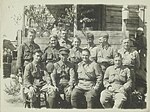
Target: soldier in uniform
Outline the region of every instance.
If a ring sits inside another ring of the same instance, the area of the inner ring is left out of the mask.
[[[136,70],[138,70],[140,66],[140,64],[139,53],[134,49],[130,47],[130,39],[126,38],[125,37],[122,41],[122,48],[118,50],[118,54],[119,52],[122,56],[123,60],[122,61],[123,65],[128,66],[126,67],[130,68],[131,72],[131,76],[133,84],[132,87],[133,91],[135,88],[135,83],[136,75],[135,77],[136,73]]]
[[[72,47],[72,43],[68,38],[67,31],[64,29],[63,29],[60,34],[60,38],[59,43],[61,47],[66,47],[64,48],[71,49]]]
[[[70,53],[69,57],[70,61],[74,63],[75,64],[77,64],[82,61],[81,55],[82,49],[80,48],[81,40],[80,38],[76,37],[73,39],[73,43],[71,44],[73,44],[73,48],[71,50],[70,48]]]
[[[61,48],[59,44],[57,35],[52,35],[50,38],[50,42],[48,47],[46,47],[46,50],[45,48],[44,53],[42,57],[43,58],[42,61],[44,61],[46,64],[47,72],[48,70],[49,74],[51,74],[53,69],[53,64],[59,61],[60,60],[59,53],[59,49]]]
[[[78,82],[74,89],[73,90],[71,94],[71,103],[74,109],[75,108],[80,108],[81,102],[84,97],[85,96],[87,104],[86,108],[94,108],[94,102],[96,99],[97,93],[99,90],[102,84],[102,72],[98,64],[94,61],[92,61],[89,59],[90,55],[90,51],[87,49],[83,49],[82,54],[82,63],[81,61],[78,65],[78,69],[77,70],[78,76],[77,78]]]
[[[36,33],[36,31],[32,29],[29,29],[28,32],[28,37],[27,35],[28,41],[19,46],[17,55],[17,59],[16,66],[17,70],[21,75],[21,71],[23,73],[25,66],[32,61],[33,53],[34,50],[36,49],[40,49],[39,45],[37,45],[34,41]]]
[[[113,58],[116,53],[116,52],[111,46],[108,42],[109,36],[107,33],[102,33],[99,38],[99,40],[100,46],[98,48],[97,61],[101,66],[103,73],[104,74],[107,67],[113,64]]]
[[[31,62],[27,65],[26,65],[23,78],[24,78],[24,82],[23,83],[25,88],[24,89],[24,93],[27,97],[26,98],[27,101],[28,99],[31,104],[32,108],[40,108],[40,92],[43,88],[44,87],[46,89],[45,87],[47,86],[47,94],[49,94],[48,89],[48,88],[52,87],[51,84],[50,77],[45,68],[44,69],[44,65],[43,67],[40,62],[41,60],[42,55],[42,51],[39,49],[35,49],[33,52],[33,61]],[[51,95],[47,95],[47,99],[46,99],[48,103],[47,107],[52,107],[52,102],[48,102],[51,100],[48,100],[50,96]]]
[[[104,76],[103,82],[104,86],[106,89],[101,92],[100,101],[104,108],[122,108],[123,104],[127,99],[127,93],[130,88],[131,88],[132,84],[131,76],[130,73],[130,69],[122,65],[122,58],[120,54],[119,53],[115,55],[114,60],[114,65],[111,66],[107,68]],[[111,103],[114,101],[114,104]]]
[[[94,43],[94,35],[93,34],[89,32],[88,34],[87,32],[87,47],[86,45],[85,49],[89,49],[90,53],[90,60],[95,61],[97,60],[97,48],[95,44]]]
[[[56,101],[58,97],[59,97],[64,100],[65,102],[65,104],[64,104],[61,102],[60,102],[63,107],[66,108],[70,108],[71,106],[70,100],[71,94],[71,92],[76,82],[75,80],[76,78],[75,74],[74,67],[67,59],[69,55],[69,50],[66,48],[62,48],[59,50],[60,56],[60,61],[59,61],[55,63],[54,64],[54,69],[51,75],[52,83],[54,87],[55,87],[57,91],[53,97],[54,100],[56,97]],[[62,95],[63,95],[62,98],[59,96]]]

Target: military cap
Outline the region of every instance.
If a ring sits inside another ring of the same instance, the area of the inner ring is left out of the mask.
[[[35,49],[33,52],[33,54],[38,53],[44,53],[39,49]]]
[[[69,52],[69,49],[68,49],[64,47],[60,49],[59,52],[61,54],[69,54],[70,50]]]
[[[109,39],[107,38],[109,38],[109,34],[106,32],[102,32],[100,35],[101,37]]]
[[[94,35],[92,33],[88,32],[87,35],[87,39],[90,39],[88,38],[94,39]]]

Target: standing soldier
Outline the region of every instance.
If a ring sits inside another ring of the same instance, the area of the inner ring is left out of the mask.
[[[60,34],[60,38],[59,43],[61,47],[66,47],[64,48],[71,49],[72,47],[72,43],[68,38],[67,31],[64,29],[63,29]]]
[[[58,62],[54,64],[54,69],[51,75],[52,83],[54,87],[55,89],[56,87],[57,92],[55,94],[52,98],[53,102],[55,98],[60,97],[60,95],[63,95],[64,101],[67,103],[63,105],[62,102],[60,102],[64,107],[69,108],[71,107],[70,99],[71,95],[71,92],[75,84],[75,73],[73,65],[68,61],[67,60],[67,59],[69,55],[69,50],[66,48],[62,48],[59,50],[60,56],[60,61],[58,61]]]
[[[73,44],[73,48],[70,50],[70,54],[69,57],[70,61],[74,63],[75,64],[77,64],[82,61],[81,55],[82,49],[80,48],[81,40],[80,38],[76,37],[73,39],[73,43],[71,44]]]
[[[128,66],[126,67],[130,68],[131,72],[131,76],[133,84],[132,83],[132,88],[134,91],[135,87],[135,80],[136,76],[135,78],[136,70],[138,70],[140,66],[140,64],[139,53],[134,49],[130,47],[130,40],[128,38],[124,38],[122,41],[122,48],[118,50],[118,54],[119,52],[122,56],[123,60],[122,61],[123,65]]]
[[[57,35],[52,35],[50,38],[50,42],[48,47],[46,47],[46,50],[45,48],[43,56],[42,59],[43,57],[42,62],[43,60],[46,64],[46,67],[49,74],[51,74],[53,69],[53,64],[59,61],[60,60],[59,56],[59,52],[60,46],[59,44]]]
[[[98,49],[97,60],[97,61],[101,66],[103,73],[104,74],[107,67],[113,64],[113,58],[116,53],[116,52],[111,46],[108,42],[109,36],[107,33],[102,33],[99,38],[99,41],[100,45]]]
[[[25,88],[24,90],[24,94],[25,94],[27,99],[25,100],[29,100],[29,103],[30,101],[32,107],[35,108],[40,108],[41,105],[39,104],[41,103],[40,96],[41,90],[44,89],[48,90],[48,88],[52,87],[51,84],[50,77],[45,68],[44,69],[44,65],[43,67],[40,62],[41,60],[42,55],[42,51],[38,49],[35,49],[33,53],[33,61],[27,65],[26,65],[23,78],[24,78],[24,83],[23,83]],[[48,91],[46,91],[47,95],[46,99],[48,103],[47,107],[51,107],[52,103],[48,101],[51,101],[49,100],[48,100],[50,96]],[[45,88],[46,86],[47,88],[47,89]]]
[[[111,66],[107,68],[104,76],[103,82],[104,86],[106,89],[101,92],[100,101],[104,108],[122,108],[123,104],[127,99],[127,93],[130,88],[131,88],[132,82],[130,74],[130,69],[129,69],[126,67],[122,65],[122,58],[120,54],[116,54],[114,58],[114,65]],[[112,105],[112,101],[114,101],[114,105]]]
[[[82,54],[82,63],[81,61],[78,65],[77,74],[78,72],[78,78],[77,76],[78,83],[73,90],[71,94],[71,101],[73,108],[79,108],[80,106],[80,104],[84,96],[86,97],[87,107],[88,108],[94,108],[94,102],[96,99],[97,93],[99,90],[101,86],[102,82],[102,75],[101,70],[98,64],[94,61],[92,61],[89,59],[90,55],[90,51],[87,49],[83,49]]]
[[[89,49],[90,53],[90,60],[92,61],[96,61],[97,59],[97,48],[95,44],[94,43],[94,35],[91,33],[87,33],[87,47],[84,48]]]
[[[33,55],[33,51],[36,49],[40,49],[39,45],[37,45],[34,41],[36,35],[36,31],[34,29],[30,29],[28,30],[28,34],[27,38],[28,38],[27,42],[26,42],[19,46],[17,55],[17,59],[16,66],[17,70],[19,73],[23,73],[24,71],[25,66],[29,63],[32,62]]]

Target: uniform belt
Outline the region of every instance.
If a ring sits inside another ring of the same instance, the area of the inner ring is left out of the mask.
[[[136,67],[133,65],[123,65],[129,68],[130,69],[134,69]]]
[[[92,80],[93,79],[89,79],[79,78],[79,80],[88,81],[94,81],[94,79]]]
[[[29,62],[33,60],[31,59],[24,59],[25,61],[29,61]]]

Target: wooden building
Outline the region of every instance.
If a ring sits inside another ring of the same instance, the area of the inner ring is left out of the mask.
[[[94,4],[87,5],[79,4],[75,5],[71,4],[73,5],[45,5],[46,9],[48,9],[55,19],[61,17],[61,15],[65,15],[66,13],[66,8],[70,8],[72,10],[74,19],[73,17],[73,23],[72,21],[74,29],[72,33],[74,33],[74,37],[76,35],[82,38],[82,45],[83,47],[86,43],[84,34],[87,32],[92,32],[95,36],[95,43],[98,44],[97,40],[101,32],[108,32],[110,36],[110,40],[109,38],[110,44],[111,44],[116,48],[120,47],[120,40],[125,36],[131,38],[135,37],[135,32],[138,27],[143,27],[146,34],[146,28],[145,13],[146,7],[141,5],[130,5],[126,6],[120,5],[114,5]],[[28,19],[26,15],[24,15],[24,20],[23,33],[18,32],[18,37],[19,35],[18,41],[18,45],[26,40],[24,33],[27,22],[26,20]],[[46,37],[40,37],[35,40],[39,45],[40,45],[42,49],[44,49],[48,43],[48,38]],[[33,23],[31,21],[29,24]],[[46,19],[41,18],[44,20]],[[33,25],[36,26],[38,25]]]

